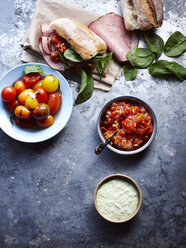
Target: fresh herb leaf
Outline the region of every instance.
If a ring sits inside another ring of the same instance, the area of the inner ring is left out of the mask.
[[[79,92],[77,97],[75,101],[76,104],[80,104],[84,102],[90,98],[93,92],[94,88],[94,82],[92,76],[91,72],[90,74],[89,72],[88,76],[84,70],[81,70],[81,84]]]
[[[155,58],[158,59],[161,55],[164,49],[164,42],[162,38],[158,35],[150,31],[146,32],[145,33],[145,37],[146,41],[148,44],[151,51],[155,54]]]
[[[127,81],[131,81],[135,79],[137,75],[138,71],[138,69],[133,67],[132,65],[126,65],[124,68],[124,75]]]
[[[58,51],[59,57],[60,55],[60,60],[64,63],[64,67],[63,71],[65,71],[66,67],[66,64],[67,62],[64,56],[61,52]]]
[[[110,52],[109,54],[104,57],[100,60],[98,65],[97,68],[98,71],[100,75],[100,79],[102,79],[103,74],[106,67],[112,58],[113,52]]]
[[[149,66],[149,73],[154,77],[159,77],[163,78],[168,76],[173,75],[180,79],[181,80],[185,80],[186,78],[186,68],[185,68],[179,64],[175,62],[172,62],[164,60],[160,60],[156,62]]]
[[[24,72],[25,74],[34,73],[51,74],[49,73],[43,72],[41,66],[37,65],[31,65],[24,67]]]
[[[127,53],[127,58],[134,67],[139,68],[146,68],[152,63],[154,59],[154,55],[150,49],[146,48],[135,48],[131,50]]]
[[[97,55],[91,59],[92,62],[96,62],[100,61],[103,57],[102,55]]]
[[[69,48],[63,53],[65,54],[63,54],[65,58],[72,62],[83,62],[84,61],[80,56],[74,49],[70,48]]]
[[[186,51],[186,38],[181,32],[177,31],[176,31],[169,37],[165,45],[164,50],[165,55],[169,57],[175,57],[180,55]]]

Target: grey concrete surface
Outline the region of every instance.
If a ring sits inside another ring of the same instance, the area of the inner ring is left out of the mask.
[[[186,141],[186,84],[175,79],[161,80],[150,77],[147,70],[141,70],[134,82],[126,81],[123,76],[115,82],[110,92],[106,93],[95,90],[91,99],[83,104],[73,107],[72,115],[68,124],[57,136],[45,142],[36,144],[26,144],[13,140],[0,129],[0,248],[118,248],[186,248],[185,234],[186,188],[186,151],[185,147]],[[96,128],[96,122],[100,109],[105,103],[113,98],[122,95],[132,95],[140,98],[147,102],[155,111],[158,122],[158,131],[155,139],[149,149],[137,155],[129,157],[122,157],[106,149],[100,157],[94,154],[94,149],[100,141]],[[93,195],[96,186],[101,179],[113,173],[121,173],[132,177],[139,185],[143,194],[143,202],[139,214],[132,220],[124,224],[112,224],[102,219],[95,210],[93,203]],[[31,20],[37,1],[33,0],[0,0],[0,76],[4,75],[6,71],[21,63],[20,58],[22,50],[19,44]],[[183,32],[186,36],[186,9],[184,0],[175,1],[165,0],[164,24],[157,32],[166,40],[170,34],[177,30]],[[65,0],[68,2],[87,9],[101,13],[114,12],[121,14],[120,2],[116,0],[106,1]],[[75,100],[79,87],[77,83],[69,81],[72,92]],[[186,55],[174,59],[186,67]],[[139,46],[144,46],[143,39]]]

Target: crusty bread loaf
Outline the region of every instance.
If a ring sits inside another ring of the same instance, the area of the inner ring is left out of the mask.
[[[136,29],[145,30],[149,29],[153,27],[159,27],[162,25],[163,17],[163,0],[121,0],[121,4],[126,28],[131,31]]]
[[[66,18],[61,18],[52,22],[50,25],[51,28],[56,30],[57,33],[66,40],[68,41],[68,42],[73,48],[84,60],[88,60],[93,57],[97,54],[101,52],[105,52],[107,49],[107,47],[104,41],[97,35],[87,27],[84,25],[72,19]]]

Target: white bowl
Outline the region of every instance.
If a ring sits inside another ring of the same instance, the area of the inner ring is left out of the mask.
[[[54,121],[53,125],[45,129],[35,129],[37,128],[26,129],[16,126],[18,125],[10,123],[10,113],[7,109],[2,99],[0,99],[0,128],[8,135],[16,140],[29,143],[34,143],[44,141],[54,136],[58,133],[64,128],[68,121],[70,117],[72,111],[73,101],[71,90],[67,81],[59,72],[54,70],[48,66],[43,64],[35,63],[26,63],[28,64],[23,64],[16,67],[7,72],[5,76],[0,80],[0,93],[5,86],[11,86],[20,78],[24,75],[24,70],[23,72],[24,67],[28,66],[33,64],[40,65],[43,71],[51,74],[58,78],[60,86],[60,90],[62,91],[62,105],[58,113],[54,117]]]

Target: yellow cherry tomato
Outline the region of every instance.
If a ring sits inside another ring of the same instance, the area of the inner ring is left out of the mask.
[[[26,98],[25,105],[28,109],[29,108],[33,109],[37,107],[38,105],[39,104],[37,99],[35,98],[31,98],[33,97],[29,96]]]
[[[58,79],[54,76],[50,75],[52,76],[46,76],[44,79],[42,84],[44,89],[48,92],[50,93],[54,92],[58,89],[59,85],[59,83]]]
[[[30,92],[34,93],[35,92],[31,89],[25,89],[27,90],[23,90],[20,94],[19,93],[18,100],[21,105],[25,105],[26,98],[29,96]]]
[[[42,128],[46,128],[50,126],[54,123],[54,119],[52,115],[49,115],[48,117],[42,120],[37,120],[37,122],[38,126]]]
[[[33,86],[32,89],[35,90],[39,88],[40,88],[44,87],[42,86],[43,82],[43,80],[40,81]]]

